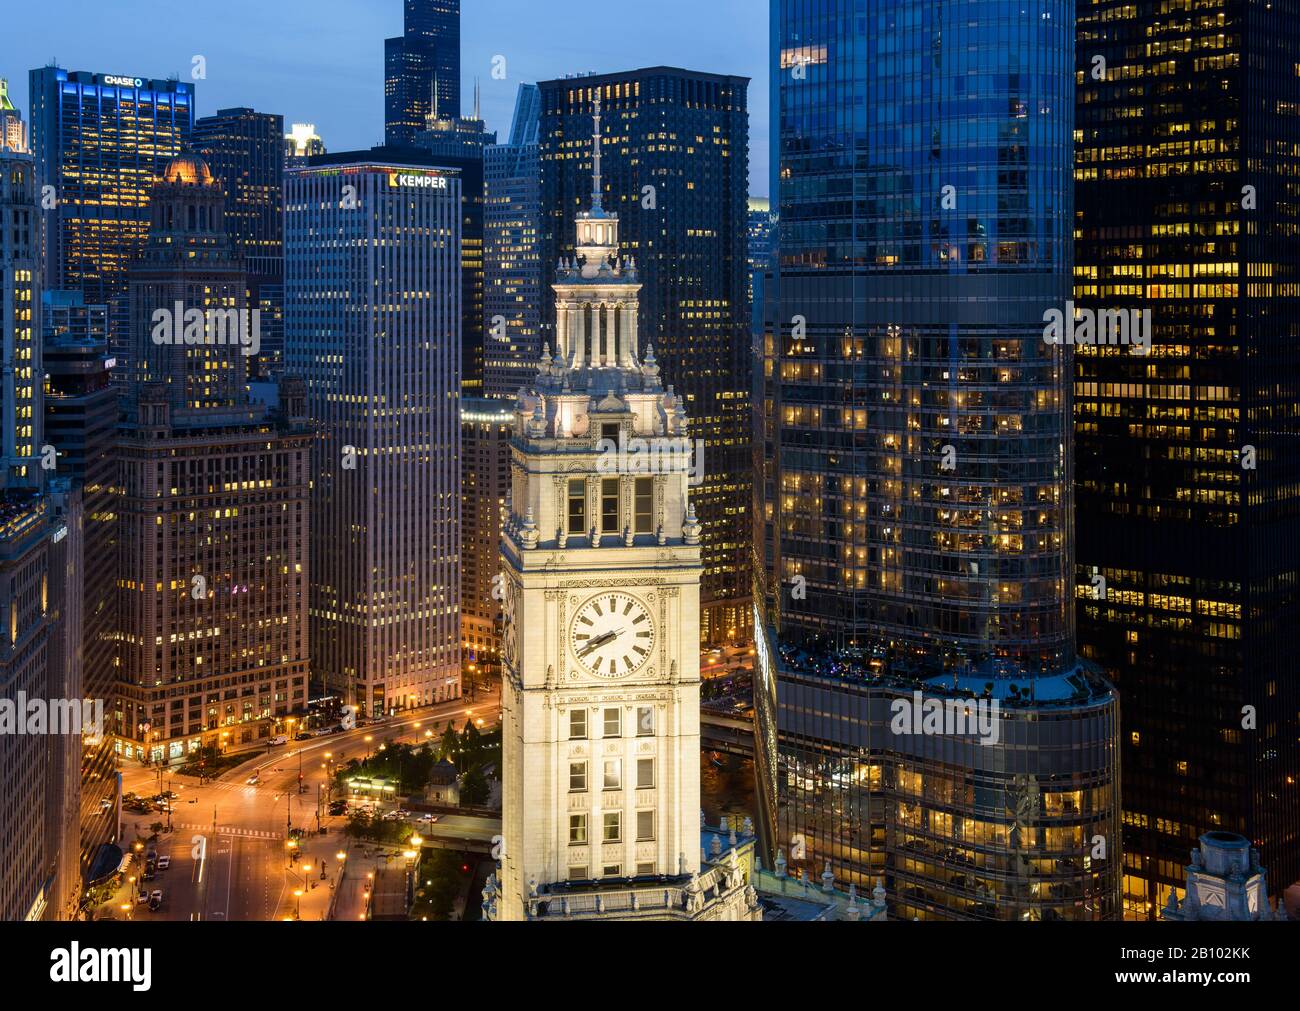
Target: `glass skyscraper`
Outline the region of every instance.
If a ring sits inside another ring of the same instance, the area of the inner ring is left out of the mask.
[[[540,248],[541,202],[539,163],[540,92],[536,85],[526,84],[519,87],[509,142],[486,147],[484,154],[485,197],[484,218],[484,392],[487,397],[511,399],[532,380],[542,351],[540,329],[542,298]]]
[[[385,40],[385,143],[391,145],[409,144],[419,130],[423,130],[428,116],[458,117],[461,109],[460,71],[460,0],[404,0],[404,34]]]
[[[755,520],[768,608],[779,632],[758,672],[760,787],[767,781],[771,843],[815,875],[826,861],[846,884],[882,872],[898,913],[908,918],[1099,919],[1115,916],[1118,888],[1116,696],[1106,681],[1075,661],[1072,588],[1069,348],[1045,341],[1045,312],[1064,309],[1070,295],[1073,3],[903,0],[869,6],[858,0],[772,0],[771,67],[777,257],[767,304],[755,438],[762,446]],[[997,711],[996,732],[979,740],[950,726],[906,732],[894,722],[915,694],[917,706]],[[1104,855],[1083,845],[1099,836],[1107,842]]]
[[[1300,879],[1300,689],[1300,311],[1300,205],[1295,198],[1300,161],[1299,5],[1293,2],[1251,3],[1229,0],[1151,5],[1101,0],[1078,5],[1077,45],[1075,302],[1084,311],[1129,309],[1149,312],[1150,353],[1138,356],[1121,347],[1079,347],[1074,358],[1080,651],[1103,666],[1123,694],[1125,904],[1128,917],[1154,918],[1173,887],[1183,887],[1188,852],[1206,832],[1238,833],[1252,840],[1276,890]]]
[[[747,259],[748,79],[665,67],[654,67],[618,73],[541,82],[540,158],[542,215],[541,260],[544,288],[555,282],[559,258],[574,256],[574,220],[590,198],[594,99],[600,93],[606,136],[602,166],[604,205],[620,216],[623,254],[632,259],[645,283],[639,318],[644,347],[652,345],[663,364],[664,380],[685,398],[692,439],[703,439],[702,481],[690,494],[704,528],[701,636],[715,644],[749,636],[752,547],[748,514],[751,499],[750,394],[752,368]],[[555,307],[543,298],[542,341],[555,349]]]
[[[45,262],[48,287],[82,290],[88,304],[105,304],[126,293],[126,267],[143,252],[149,228],[149,200],[152,184],[189,141],[194,121],[195,87],[192,83],[75,71],[50,66],[30,71],[31,145],[41,186],[52,186],[56,205],[47,212]]]

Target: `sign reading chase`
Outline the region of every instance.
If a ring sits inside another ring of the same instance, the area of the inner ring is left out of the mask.
[[[422,188],[444,190],[448,189],[446,176],[391,172],[389,176],[389,187]]]
[[[144,83],[143,79],[128,77],[109,75],[105,75],[101,78],[104,84],[111,85],[136,88],[142,87]]]

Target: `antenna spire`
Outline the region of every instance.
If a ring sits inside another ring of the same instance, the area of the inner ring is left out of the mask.
[[[593,145],[593,160],[594,164],[592,202],[593,210],[602,210],[601,193],[601,95],[598,87],[595,98]]]

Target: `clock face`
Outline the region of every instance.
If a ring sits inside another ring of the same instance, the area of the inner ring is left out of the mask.
[[[611,591],[592,598],[576,612],[571,629],[571,648],[579,663],[590,673],[607,678],[626,676],[641,668],[650,657],[655,637],[654,623],[648,607],[638,599],[626,593]]]

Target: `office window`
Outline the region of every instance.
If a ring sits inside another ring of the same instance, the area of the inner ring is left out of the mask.
[[[581,845],[587,842],[587,814],[572,814],[569,819],[570,845]]]
[[[603,817],[603,842],[621,842],[621,812],[604,812]],[[583,827],[585,840],[585,816],[582,816],[584,823]]]
[[[619,478],[606,478],[601,480],[601,533],[620,533],[619,516]]]
[[[568,879],[572,881],[586,880],[588,871],[586,865],[573,865],[568,868]]]
[[[604,761],[603,786],[603,790],[617,790],[621,789],[621,761],[617,759]]]
[[[621,710],[617,708],[605,708],[603,716],[603,736],[606,738],[616,738],[621,736]]]
[[[637,812],[637,841],[652,841],[654,838],[654,811],[650,810]]]
[[[637,760],[637,789],[653,789],[655,785],[654,766],[654,758],[642,758]]]
[[[653,533],[653,495],[654,479],[650,477],[637,477],[635,481],[635,521],[634,532],[638,534]]]
[[[578,479],[568,481],[568,534],[583,534],[587,533],[586,518],[586,479]]]
[[[569,718],[570,725],[569,730],[569,740],[585,740],[587,737],[587,711],[584,709],[575,709],[570,711]]]
[[[621,875],[621,865],[617,864],[612,864],[603,866],[603,877],[617,877]]]
[[[569,773],[569,793],[582,793],[587,791],[587,762],[571,762]]]
[[[636,869],[637,876],[650,876],[655,874],[655,865],[652,861],[648,863],[638,863]]]
[[[636,736],[641,737],[654,736],[654,707],[644,706],[637,709],[637,721]]]

